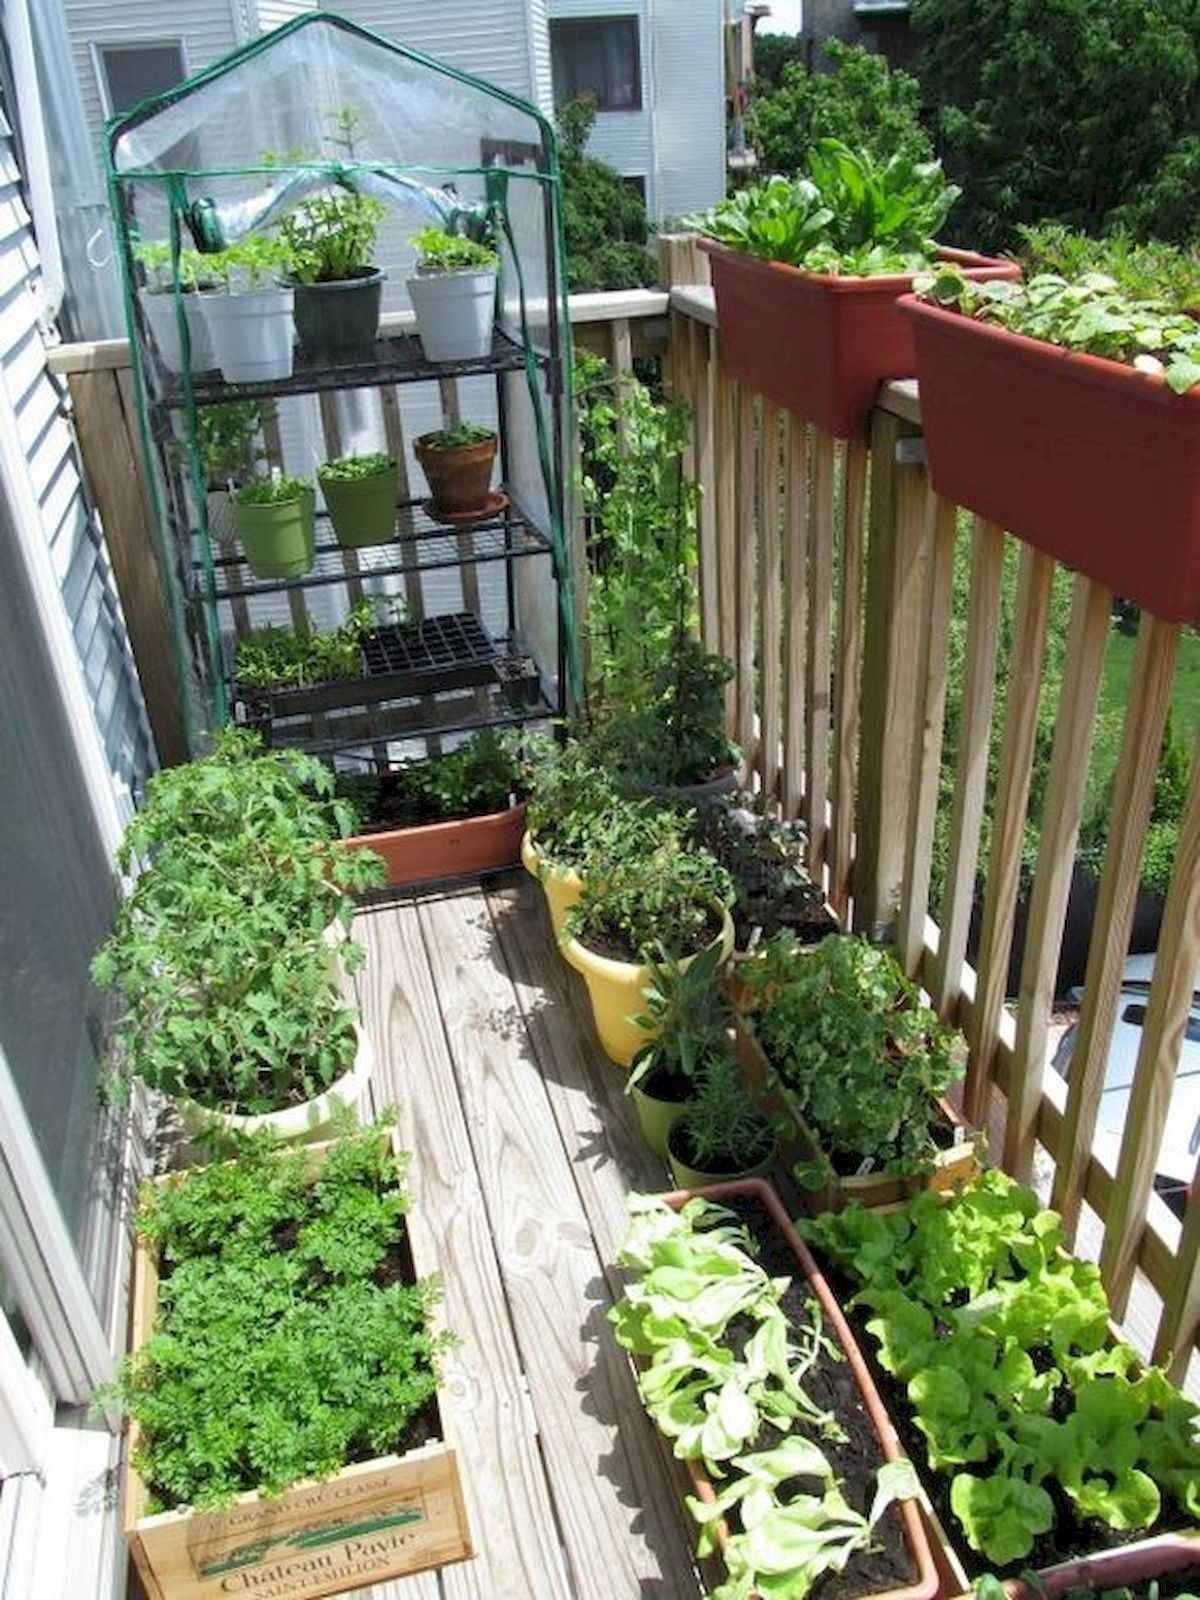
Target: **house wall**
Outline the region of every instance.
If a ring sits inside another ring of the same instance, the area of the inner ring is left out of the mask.
[[[854,0],[804,0],[804,33],[815,51],[828,38],[835,37],[884,55],[893,66],[908,66],[918,50],[919,40],[910,25],[907,13],[888,13],[873,16],[867,12],[856,13]]]

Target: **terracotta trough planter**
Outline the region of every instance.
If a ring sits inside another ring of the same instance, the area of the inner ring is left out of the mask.
[[[748,1086],[758,1091],[765,1109],[782,1112],[792,1125],[795,1134],[784,1142],[783,1154],[789,1164],[818,1162],[827,1174],[821,1189],[804,1191],[804,1203],[812,1215],[841,1210],[854,1202],[868,1208],[897,1204],[924,1189],[949,1190],[970,1180],[979,1170],[981,1136],[971,1130],[946,1098],[936,1101],[936,1111],[949,1143],[938,1151],[928,1172],[911,1178],[882,1173],[840,1176],[834,1169],[816,1134],[807,1122],[793,1094],[779,1081],[748,1020],[742,1017],[737,1024],[737,1049]]]
[[[847,438],[858,432],[882,382],[914,375],[916,360],[911,323],[896,309],[900,297],[912,291],[913,275],[852,276],[812,273],[777,262],[765,261],[703,238],[699,247],[710,256],[717,310],[721,362],[729,374],[743,384],[836,437]],[[1021,275],[1017,263],[944,248],[939,256],[960,266],[971,280],[1016,279]]]
[[[899,312],[915,334],[916,364],[931,479],[939,494],[982,515],[1040,550],[1170,623],[1200,621],[1200,390],[1176,396],[1162,379],[1116,362],[1069,351],[906,297]]]
[[[817,1262],[793,1226],[772,1185],[760,1178],[750,1178],[694,1190],[680,1190],[662,1196],[675,1211],[697,1196],[718,1204],[741,1198],[759,1202],[795,1257],[797,1275],[804,1278],[819,1306],[826,1334],[842,1349],[885,1462],[897,1461],[903,1454],[894,1427],[852,1331],[837,1300],[818,1267]],[[862,1600],[931,1600],[939,1593],[939,1577],[921,1515],[916,1501],[900,1501],[895,1508],[902,1520],[905,1544],[917,1579],[909,1586],[874,1596],[864,1596]],[[698,1499],[711,1503],[717,1496],[701,1462],[687,1461],[687,1468]],[[716,1544],[723,1554],[730,1532],[723,1519],[715,1525]]]
[[[368,848],[380,855],[388,865],[387,885],[398,887],[477,875],[515,865],[520,861],[526,809],[522,802],[501,813],[361,834],[342,840],[343,849]]]
[[[1039,1596],[1056,1597],[1075,1589],[1091,1589],[1098,1595],[1106,1591],[1148,1583],[1188,1569],[1196,1569],[1196,1583],[1200,1586],[1200,1535],[1178,1533],[1155,1537],[1124,1548],[1111,1550],[1086,1558],[1063,1563],[1039,1572],[1039,1590],[1021,1580],[1011,1580],[1004,1586],[1013,1600],[1039,1600]],[[972,1600],[969,1590],[960,1596],[960,1600]]]

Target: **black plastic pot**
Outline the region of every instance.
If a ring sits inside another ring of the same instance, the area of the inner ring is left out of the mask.
[[[294,320],[298,340],[304,353],[311,358],[343,361],[370,360],[377,339],[384,272],[377,268],[365,268],[353,278],[332,282],[294,283]]]

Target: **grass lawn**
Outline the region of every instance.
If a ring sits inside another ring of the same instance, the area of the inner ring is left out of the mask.
[[[1098,724],[1092,766],[1092,784],[1098,792],[1114,769],[1118,758],[1124,709],[1128,703],[1136,639],[1114,629],[1109,638],[1100,701],[1101,720]],[[1181,633],[1172,708],[1172,724],[1176,737],[1182,740],[1190,756],[1200,733],[1200,632],[1190,628]]]

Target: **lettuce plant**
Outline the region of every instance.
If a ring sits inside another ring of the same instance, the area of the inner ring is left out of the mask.
[[[812,1238],[863,1283],[852,1303],[865,1307],[881,1365],[904,1385],[933,1470],[952,1473],[949,1503],[971,1547],[999,1567],[1018,1562],[1055,1526],[1053,1487],[1070,1500],[1081,1522],[1094,1520],[1121,1534],[1154,1526],[1170,1507],[1194,1521],[1200,1514],[1200,1445],[1194,1436],[1200,1409],[1153,1367],[1139,1372],[1129,1346],[1110,1343],[1107,1301],[1096,1266],[1066,1256],[1058,1216],[1041,1208],[1035,1195],[998,1171],[990,1171],[947,1201],[927,1192],[887,1217],[855,1206],[807,1225]]]

